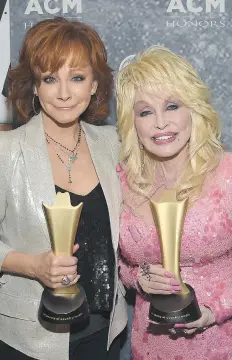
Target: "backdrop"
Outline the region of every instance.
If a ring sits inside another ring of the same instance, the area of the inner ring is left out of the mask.
[[[9,35],[11,40],[11,59],[12,67],[16,63],[21,42],[26,30],[41,19],[57,16],[78,19],[91,25],[98,31],[106,45],[108,52],[110,65],[117,71],[119,65],[125,56],[141,50],[153,44],[161,44],[186,57],[196,67],[202,78],[212,90],[212,97],[223,124],[223,141],[227,150],[232,150],[231,118],[232,100],[232,21],[231,17],[232,9],[232,0],[107,0],[0,0],[0,42],[1,46],[0,67],[0,122],[12,120],[6,110],[2,90],[6,94],[6,73],[10,62]],[[130,360],[129,342],[127,342],[122,351],[122,360]],[[114,110],[108,122],[115,123]],[[133,310],[131,306],[129,310],[131,315]]]
[[[0,60],[0,95],[5,82],[6,71],[9,65],[9,26],[11,34],[11,56],[12,66],[16,62],[21,42],[26,30],[39,20],[50,17],[61,16],[79,19],[93,26],[101,35],[108,50],[110,64],[116,71],[122,59],[127,55],[143,49],[153,44],[162,44],[187,57],[199,71],[202,78],[212,90],[213,100],[223,123],[223,140],[228,149],[232,149],[232,141],[230,116],[232,105],[232,62],[231,58],[232,38],[232,2],[228,0],[103,0],[0,0],[0,41],[2,50]],[[9,120],[5,113],[2,94],[0,100],[0,122],[4,122]],[[116,121],[113,114],[109,122]],[[10,16],[8,9],[10,5]]]

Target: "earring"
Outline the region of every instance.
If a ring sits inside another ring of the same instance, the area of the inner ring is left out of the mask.
[[[144,148],[143,144],[140,143],[140,150],[141,160],[140,158],[141,162],[141,175],[143,173],[144,169]]]
[[[99,106],[101,102],[99,99],[99,97],[96,93],[96,92],[91,96],[94,96],[94,98],[92,98],[92,104],[94,104],[94,107],[92,108],[91,115],[90,115],[92,119],[95,119],[96,115],[96,113],[98,110]]]
[[[34,93],[32,100],[32,108],[35,115],[38,115],[40,113],[40,109],[36,111],[35,104],[35,100],[38,96],[35,94]]]
[[[99,98],[96,94],[96,100],[97,108],[98,108],[100,103]]]
[[[101,100],[100,100],[98,95],[96,93],[94,94],[96,98],[96,110],[98,108],[101,103],[102,103],[103,99]]]

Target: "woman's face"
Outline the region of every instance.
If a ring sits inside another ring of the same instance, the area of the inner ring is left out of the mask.
[[[183,105],[177,98],[171,97],[164,92],[149,94],[143,93],[137,89],[136,94],[134,107],[135,125],[140,142],[143,144],[144,148],[152,154],[160,158],[165,158],[174,157],[184,149],[190,138],[191,134],[191,123],[190,110]]]
[[[67,124],[76,121],[86,109],[90,102],[91,97],[96,91],[97,87],[97,83],[93,78],[92,70],[90,66],[74,68],[70,68],[68,60],[56,73],[41,73],[41,84],[35,88],[35,94],[38,95],[44,116],[52,119],[61,124]]]

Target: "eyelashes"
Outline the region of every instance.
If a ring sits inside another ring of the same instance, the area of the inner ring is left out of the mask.
[[[83,76],[77,75],[79,76],[73,76],[72,79],[74,81],[78,81],[76,82],[80,81],[84,81],[85,79],[85,77]]]
[[[42,81],[47,84],[53,84],[57,82],[57,78],[53,76],[44,76],[46,77],[42,78]],[[85,80],[85,77],[81,75],[76,75],[71,78],[71,81],[76,82],[80,82]]]
[[[172,111],[176,110],[181,106],[179,105],[174,103],[170,103],[165,107],[164,111]],[[145,117],[149,115],[151,115],[155,112],[152,108],[152,110],[144,110],[136,113],[141,117]]]
[[[150,111],[146,110],[148,111],[143,111],[138,115],[141,117],[145,117],[145,116],[153,114],[152,113],[152,111]]]
[[[43,78],[42,81],[47,84],[51,84],[56,82],[56,81],[55,77],[49,76],[47,76]]]
[[[172,103],[174,104],[169,104],[166,109],[169,110],[177,110],[179,107],[179,105]]]

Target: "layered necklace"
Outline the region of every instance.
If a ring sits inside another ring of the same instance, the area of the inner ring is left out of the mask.
[[[54,149],[56,153],[57,156],[64,166],[65,166],[68,173],[68,183],[72,185],[72,180],[71,175],[72,165],[74,164],[78,157],[78,152],[81,140],[81,136],[82,132],[81,124],[79,122],[79,125],[78,138],[75,146],[73,150],[70,149],[63,145],[59,142],[54,139],[49,135],[45,131],[46,139],[47,143],[51,145]],[[67,155],[68,157],[68,163],[66,164],[59,154],[55,148],[59,147],[61,151]]]

